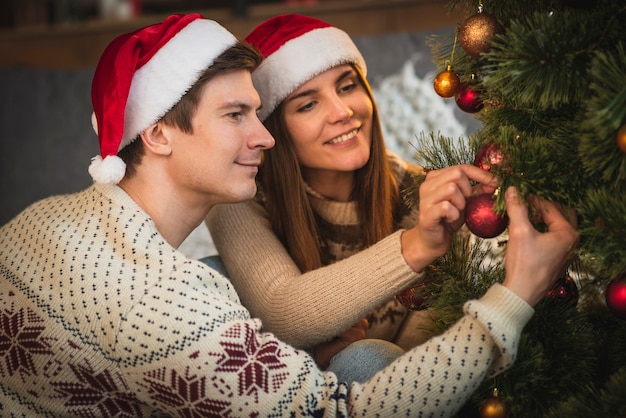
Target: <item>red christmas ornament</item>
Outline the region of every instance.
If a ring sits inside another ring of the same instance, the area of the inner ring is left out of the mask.
[[[457,106],[462,110],[468,113],[474,113],[478,112],[483,109],[484,105],[482,100],[480,97],[480,92],[473,89],[470,85],[466,84],[462,84],[457,95],[455,99]]]
[[[502,160],[504,159],[504,155],[500,148],[497,144],[493,143],[487,143],[479,149],[475,157],[474,165],[486,171],[490,171],[493,166],[501,164]]]
[[[578,288],[574,280],[567,274],[558,279],[558,280],[554,287],[547,292],[547,297],[551,300],[558,303],[568,303],[570,302],[577,303],[579,295]]]
[[[506,214],[502,216],[498,214],[494,211],[494,200],[491,194],[486,193],[484,194],[470,196],[466,201],[465,216],[465,222],[470,231],[475,235],[482,238],[492,238],[498,236],[507,228],[508,222],[508,218]]]
[[[626,320],[626,274],[622,274],[611,281],[606,288],[605,295],[606,303],[610,311],[618,318]]]
[[[396,299],[400,303],[408,310],[413,311],[417,311],[425,309],[425,300],[422,294],[424,288],[423,284],[408,288],[400,292],[395,295]]]

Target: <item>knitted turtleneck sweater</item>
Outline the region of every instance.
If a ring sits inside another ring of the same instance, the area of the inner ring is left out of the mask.
[[[356,202],[340,202],[328,199],[307,186],[307,193],[312,207],[318,216],[320,237],[331,258],[330,265],[303,274],[273,231],[260,193],[255,200],[237,204],[219,205],[213,209],[207,218],[207,223],[218,251],[227,269],[232,282],[246,307],[264,322],[264,328],[290,344],[307,349],[332,338],[348,328],[359,319],[367,316],[369,320],[368,338],[378,338],[397,343],[406,349],[423,342],[418,326],[422,313],[408,312],[394,297],[396,293],[408,287],[420,278],[406,263],[401,253],[400,244],[401,229],[413,227],[417,219],[417,205],[413,208],[403,203],[400,213],[402,217],[394,233],[366,249],[357,217]],[[416,187],[414,175],[423,172],[420,167],[409,164],[390,152],[389,163],[401,196],[409,188]]]
[[[250,317],[227,278],[170,247],[156,229],[153,221],[118,186],[94,186],[75,194],[48,198],[31,206],[0,229],[0,416],[42,417],[253,416],[446,416],[457,410],[486,375],[502,371],[513,362],[521,330],[534,310],[504,287],[495,284],[482,299],[466,303],[464,317],[447,332],[410,352],[363,384],[340,385],[332,373],[321,373],[308,353],[294,349],[271,334],[260,331],[261,321]]]

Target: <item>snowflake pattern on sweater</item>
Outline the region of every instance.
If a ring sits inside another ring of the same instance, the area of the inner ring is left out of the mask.
[[[309,355],[282,342],[272,334],[261,331],[261,321],[250,317],[228,280],[199,261],[189,259],[166,243],[149,217],[118,186],[93,186],[79,193],[49,198],[34,204],[0,229],[0,415],[10,417],[180,417],[203,416],[265,417],[298,416],[388,416],[393,413],[411,416],[446,416],[458,408],[487,373],[496,373],[512,365],[519,333],[533,310],[504,288],[495,287],[484,297],[465,306],[467,315],[453,329],[403,357],[368,382],[348,388],[331,373],[320,372]]]

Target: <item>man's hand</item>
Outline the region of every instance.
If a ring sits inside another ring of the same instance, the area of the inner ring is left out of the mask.
[[[533,306],[542,299],[555,282],[565,271],[574,256],[579,237],[574,226],[563,215],[554,203],[531,196],[530,203],[537,211],[547,228],[545,232],[541,232],[535,229],[528,218],[528,208],[520,199],[514,186],[506,189],[505,198],[510,222],[508,228],[509,238],[506,251],[505,262],[506,277],[503,284]]]

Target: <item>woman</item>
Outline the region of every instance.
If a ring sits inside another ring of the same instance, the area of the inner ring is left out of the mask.
[[[259,116],[276,140],[275,148],[266,154],[259,175],[259,191],[254,201],[215,208],[207,219],[216,247],[243,302],[254,315],[261,318],[266,329],[292,345],[312,351],[318,364],[340,374],[340,378],[362,380],[407,349],[422,341],[417,325],[426,317],[414,312],[409,313],[393,298],[396,293],[419,282],[427,265],[447,251],[452,230],[461,225],[457,220],[433,242],[431,225],[439,225],[443,205],[449,211],[449,200],[461,209],[471,192],[470,179],[479,181],[484,172],[476,167],[451,168],[430,173],[420,191],[420,208],[412,207],[402,199],[403,191],[417,188],[416,175],[424,174],[421,168],[407,163],[386,151],[374,100],[366,78],[366,65],[360,52],[346,33],[320,20],[298,15],[285,15],[270,19],[253,30],[246,40],[260,50],[266,59],[253,74],[253,80],[263,102]],[[362,377],[338,373],[346,358],[372,367],[368,371],[348,363],[347,372],[364,371]],[[363,351],[374,350],[373,358],[362,359]],[[343,359],[333,357],[349,344],[352,351],[342,351]]]

